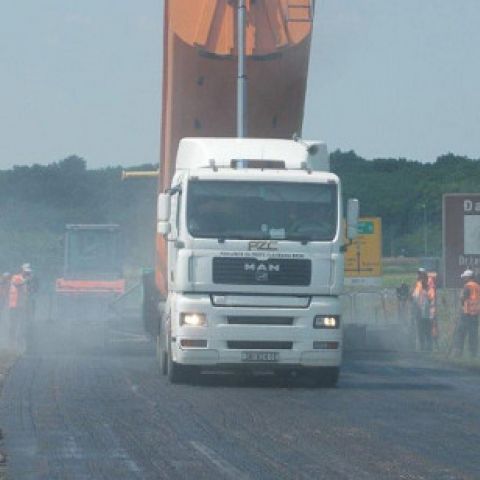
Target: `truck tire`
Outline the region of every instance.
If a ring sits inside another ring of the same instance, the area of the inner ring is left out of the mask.
[[[167,373],[170,383],[175,384],[179,384],[184,383],[188,380],[188,376],[184,370],[184,366],[178,364],[171,359],[170,355],[168,355],[168,373]]]
[[[318,369],[316,377],[317,382],[317,386],[327,388],[335,388],[338,382],[340,373],[340,367],[322,367]]]
[[[161,372],[164,376],[168,374],[168,353],[162,345],[164,345],[164,341],[161,335],[157,335],[156,348],[156,355],[159,366]]]
[[[169,338],[168,348],[168,352],[166,356],[167,371],[167,375],[170,383],[175,384],[189,383],[193,380],[197,372],[196,367],[187,365],[182,365],[177,363],[173,361],[171,351],[171,344]]]
[[[184,365],[179,364],[173,361],[170,354],[167,354],[167,365],[168,363],[167,372],[168,378],[171,384],[179,384],[188,383],[192,381],[194,377],[195,371],[195,367]]]
[[[156,287],[155,280],[154,271],[148,271],[143,273],[142,278],[142,321],[144,326],[144,330],[154,338],[160,329],[160,319],[158,313],[158,306],[160,299],[160,295]]]

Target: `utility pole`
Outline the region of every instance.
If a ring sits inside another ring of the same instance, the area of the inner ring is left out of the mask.
[[[237,84],[237,137],[242,138],[248,136],[247,129],[247,81],[246,58],[246,0],[238,0],[237,29],[237,43],[238,61]]]
[[[427,257],[428,247],[428,239],[427,220],[427,208],[426,201],[423,205],[424,213],[423,217],[424,231],[424,256]]]

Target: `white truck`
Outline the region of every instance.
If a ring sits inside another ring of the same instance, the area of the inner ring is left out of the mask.
[[[175,164],[176,170],[169,190],[158,197],[158,234],[167,236],[168,291],[157,340],[157,352],[163,371],[173,383],[185,381],[204,370],[255,370],[281,372],[302,371],[313,376],[322,385],[334,386],[337,382],[342,358],[342,323],[339,297],[344,287],[344,260],[345,239],[352,239],[357,235],[358,200],[348,200],[345,235],[340,181],[336,175],[329,172],[329,158],[325,143],[298,140],[235,138],[183,138],[180,143]]]

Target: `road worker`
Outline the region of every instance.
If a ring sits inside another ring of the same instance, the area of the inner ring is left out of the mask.
[[[8,303],[8,299],[10,283],[11,274],[5,271],[0,278],[0,322],[3,321],[3,317]]]
[[[34,274],[32,269],[30,263],[24,263],[22,266],[23,275],[26,280],[27,296],[27,319],[29,322],[33,322],[35,316],[36,298],[39,288],[38,278]]]
[[[437,315],[437,289],[436,282],[437,278],[435,273],[428,273],[427,294],[429,302],[429,316],[431,324],[431,334],[432,342],[437,350],[439,350],[439,345],[438,341],[439,337],[439,329]]]
[[[462,273],[461,277],[464,282],[464,288],[461,295],[462,307],[462,312],[457,332],[456,345],[456,356],[462,356],[463,354],[465,339],[468,335],[468,342],[470,354],[474,357],[478,354],[478,336],[479,324],[480,302],[480,285],[475,279],[473,270],[467,269]]]
[[[397,302],[397,306],[398,310],[397,312],[398,318],[400,322],[406,321],[407,316],[407,312],[409,297],[409,288],[406,283],[402,282],[400,286],[396,288]]]
[[[27,291],[28,271],[22,269],[21,273],[16,274],[12,276],[10,281],[8,302],[10,327],[9,330],[10,342],[13,347],[21,348],[23,347],[25,323],[26,319],[27,303]]]
[[[416,282],[412,292],[412,310],[416,324],[418,345],[421,351],[431,351],[432,347],[432,331],[431,308],[429,295],[428,278],[427,271],[423,268],[419,268],[418,270]]]

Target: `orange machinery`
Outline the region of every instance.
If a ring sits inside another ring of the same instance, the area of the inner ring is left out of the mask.
[[[234,137],[236,130],[237,47],[237,20],[239,0],[165,0],[164,25],[164,48],[163,93],[160,172],[158,189],[162,192],[169,188],[175,169],[175,156],[179,141],[184,137]],[[301,133],[303,116],[314,6],[314,0],[245,0],[246,12],[245,42],[248,83],[247,119],[249,136],[264,138],[288,138]],[[167,290],[166,272],[167,256],[165,238],[157,235],[157,250],[156,281],[160,294],[165,295]]]
[[[62,317],[85,317],[88,309],[90,316],[101,318],[110,302],[125,292],[125,280],[122,273],[122,259],[120,249],[120,230],[118,225],[67,225],[65,237],[65,250],[63,274],[62,278],[57,278],[55,286],[57,309],[57,316]]]

